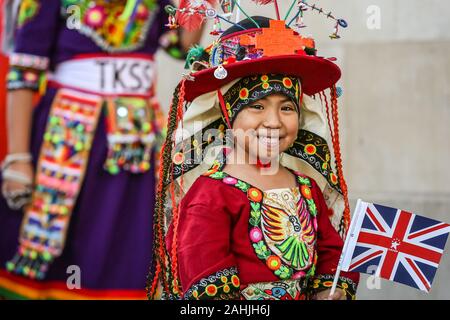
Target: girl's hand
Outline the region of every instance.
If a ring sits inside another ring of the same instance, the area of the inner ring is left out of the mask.
[[[346,296],[343,290],[341,289],[336,289],[335,293],[330,297],[329,294],[330,296],[331,289],[327,289],[322,291],[321,291],[316,294],[313,296],[313,300],[346,300]]]
[[[3,196],[7,200],[8,206],[12,209],[17,210],[28,204],[31,199],[31,184],[33,180],[34,172],[31,162],[26,162],[19,161],[9,164],[2,173],[3,175],[2,188],[1,188]],[[14,178],[19,175],[21,179],[16,179]],[[28,183],[27,183],[23,180],[28,180]]]

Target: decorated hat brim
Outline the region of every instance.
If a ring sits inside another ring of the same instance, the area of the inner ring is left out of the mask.
[[[280,55],[282,56],[264,57],[253,60],[245,60],[223,65],[227,73],[226,79],[219,79],[214,76],[214,72],[217,67],[205,69],[191,74],[194,80],[185,82],[185,100],[190,101],[203,94],[214,91],[234,80],[239,78],[253,75],[266,74],[270,73],[275,74],[282,74],[290,76],[298,77],[301,81],[303,92],[308,95],[313,95],[333,86],[341,77],[341,72],[338,66],[331,61],[322,57],[303,55]]]

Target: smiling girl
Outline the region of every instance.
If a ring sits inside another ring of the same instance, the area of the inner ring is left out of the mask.
[[[262,28],[250,28],[245,32],[226,31],[210,51],[209,62],[220,61],[220,65],[193,73],[195,82],[182,81],[176,92],[169,123],[178,124],[178,128],[191,133],[186,139],[167,140],[164,148],[163,161],[169,164],[159,172],[162,177],[157,199],[154,254],[156,258],[148,288],[150,298],[177,299],[242,299],[257,300],[354,299],[359,275],[354,273],[342,273],[335,294],[329,294],[343,245],[338,224],[332,222],[343,210],[343,197],[331,180],[326,124],[321,105],[310,96],[330,87],[338,80],[340,73],[336,65],[324,59],[297,53],[294,47],[276,55],[265,55],[267,47],[247,46],[248,59],[237,60],[224,54],[231,44],[255,43],[242,35],[255,39],[274,30],[289,31],[284,26],[284,21],[275,21],[264,18],[254,18]],[[219,139],[213,139],[206,133],[215,128],[228,131],[223,157],[217,157],[207,169],[211,151],[220,145]],[[201,153],[200,147],[207,147],[199,163],[187,158],[190,153]],[[180,111],[186,99],[186,110],[182,116]],[[220,45],[222,49],[220,57],[214,55]],[[255,50],[263,53],[257,58],[254,54]],[[246,20],[239,25],[246,26],[251,22]],[[198,141],[197,137],[207,137],[206,141]],[[324,198],[323,191],[327,196],[328,204]],[[167,217],[168,206],[172,210]]]

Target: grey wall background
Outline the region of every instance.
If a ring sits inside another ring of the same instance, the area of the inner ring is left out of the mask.
[[[339,84],[345,91],[340,101],[341,137],[344,161],[344,167],[352,209],[358,198],[407,210],[443,221],[450,222],[450,176],[448,169],[450,162],[450,49],[450,0],[318,0],[309,2],[320,6],[347,20],[351,27],[341,31],[342,39],[330,41],[328,36],[333,30],[334,23],[315,13],[306,15],[305,21],[308,26],[303,34],[315,36],[320,56],[338,57],[337,63],[343,71],[343,76]],[[362,274],[358,299],[450,299],[450,244],[447,244],[446,252],[436,275],[431,293],[426,294],[412,288],[382,280],[379,289],[369,289],[367,285],[368,276]],[[172,92],[181,76],[183,63],[174,61],[161,52],[157,56],[159,68],[158,95],[164,108],[168,108]],[[369,6],[376,6],[380,9],[381,29],[368,29],[367,22],[373,12],[367,13]],[[276,16],[271,6],[255,8],[248,0],[243,0],[244,7],[253,14]],[[283,17],[291,0],[279,0]],[[201,42],[205,45],[211,42],[212,38],[207,33]]]

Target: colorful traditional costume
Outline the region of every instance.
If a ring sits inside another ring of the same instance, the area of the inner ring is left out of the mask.
[[[336,83],[340,77],[340,70],[331,60],[316,56],[313,39],[303,37],[286,26],[286,22],[256,16],[237,23],[223,34],[207,49],[196,48],[194,58],[188,62],[191,72],[176,89],[168,121],[168,135],[162,150],[162,162],[155,214],[154,261],[148,284],[149,299],[207,299],[294,300],[309,299],[320,290],[331,287],[350,218],[339,148]],[[244,106],[273,93],[282,93],[300,106],[300,129],[294,145],[281,155],[280,163],[294,173],[297,178],[297,188],[262,190],[223,171],[226,161],[223,150],[229,146],[223,130],[231,128],[234,119]],[[348,299],[354,298],[359,276],[354,273],[342,273],[338,283]],[[330,133],[339,176],[333,173],[327,139]],[[323,92],[330,87],[331,99]]]
[[[9,209],[4,198],[0,198],[0,294],[7,297],[39,299],[106,298],[145,298],[145,280],[151,258],[152,236],[152,217],[155,193],[154,153],[158,150],[163,121],[158,118],[159,108],[154,99],[155,67],[153,55],[158,48],[160,36],[166,31],[167,15],[163,7],[169,4],[169,0],[22,0],[18,16],[14,51],[11,55],[8,88],[12,90],[25,88],[44,93],[33,113],[31,148],[36,173],[31,202],[22,216],[21,211]],[[81,289],[69,290],[65,281],[78,271],[79,281],[72,280],[72,285],[81,284]]]

